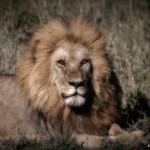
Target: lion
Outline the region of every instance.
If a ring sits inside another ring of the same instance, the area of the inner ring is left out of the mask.
[[[16,77],[9,77],[8,82],[10,88],[5,90],[8,96],[6,99],[12,99],[9,104],[9,106],[15,114],[11,119],[16,120],[21,120],[23,123],[14,124],[15,128],[20,125],[20,130],[24,129],[23,134],[30,138],[35,138],[39,135],[48,137],[49,138],[64,138],[75,139],[77,143],[81,144],[85,147],[90,148],[95,148],[100,146],[104,136],[108,136],[111,140],[115,141],[122,138],[126,135],[127,143],[132,134],[132,139],[139,139],[141,142],[143,132],[139,131],[134,131],[133,133],[129,133],[120,128],[118,124],[120,121],[122,95],[122,91],[120,87],[117,83],[116,78],[107,59],[105,50],[106,48],[105,38],[102,32],[96,28],[93,24],[81,19],[76,19],[64,23],[63,21],[55,20],[47,23],[37,30],[33,35],[33,36],[25,46],[19,57],[16,73]],[[9,130],[2,126],[3,134],[0,129],[0,135],[7,139],[16,136],[16,131]],[[3,108],[7,100],[3,97],[1,99]],[[3,78],[0,82],[4,82],[4,77],[0,77]],[[9,117],[5,115],[5,118],[10,118],[11,112]],[[6,122],[12,122],[13,121],[6,120]],[[15,89],[15,93],[11,92]],[[32,111],[28,111],[29,107]]]

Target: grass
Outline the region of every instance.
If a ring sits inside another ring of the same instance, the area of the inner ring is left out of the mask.
[[[3,142],[1,146],[3,149],[4,150],[21,150],[19,149],[24,150],[64,150],[64,149],[79,150],[83,148],[77,145],[72,141],[69,142],[60,140],[53,140],[53,139],[48,141],[44,141],[40,142],[42,141],[30,140],[30,141],[26,139],[21,139],[20,141],[15,143],[16,142],[12,141]]]
[[[0,143],[0,149],[3,150],[87,150],[87,149],[82,147],[82,146],[77,145],[74,141],[59,140],[54,139],[46,141],[28,140],[24,138],[17,142],[12,141],[12,140],[5,142]],[[115,143],[107,142],[102,145],[101,148],[93,149],[94,150],[121,150],[147,150],[149,146],[142,144],[131,146],[119,143]]]
[[[141,1],[139,0],[134,1],[132,0],[121,0],[123,1],[115,0],[111,1],[107,0],[95,0],[91,1],[79,0],[74,1],[68,0],[47,0],[39,1],[41,0],[34,1],[26,0],[26,3],[22,0],[6,0],[0,2],[0,74],[15,74],[15,67],[18,53],[21,48],[22,44],[34,30],[34,29],[53,18],[60,17],[67,18],[79,16],[95,22],[99,28],[103,30],[107,38],[107,53],[113,65],[114,70],[118,77],[124,93],[123,103],[122,107],[124,108],[122,112],[123,116],[126,121],[126,127],[130,129],[141,129],[147,132],[150,132],[150,91],[149,93],[150,85],[150,43],[150,1],[146,0]],[[30,141],[25,139],[16,143],[12,141],[5,142],[0,144],[0,149],[20,149],[81,149],[77,145],[63,141],[54,141],[54,140],[46,142]],[[134,147],[130,147],[120,144],[110,144],[106,143],[101,149],[137,149]],[[147,149],[147,146],[139,145],[138,149]]]

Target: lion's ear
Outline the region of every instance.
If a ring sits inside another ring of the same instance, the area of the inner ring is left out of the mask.
[[[40,42],[40,40],[38,39],[34,40],[30,43],[30,44],[31,58],[33,63],[35,63],[37,58],[36,56],[37,54],[37,48]]]

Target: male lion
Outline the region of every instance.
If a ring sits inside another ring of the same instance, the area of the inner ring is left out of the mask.
[[[129,134],[121,129],[116,123],[120,121],[120,117],[121,99],[122,95],[120,87],[116,84],[115,77],[109,65],[105,55],[105,42],[103,34],[92,24],[82,20],[78,19],[65,23],[56,20],[46,24],[35,32],[32,38],[25,47],[19,58],[19,63],[17,69],[17,78],[19,85],[12,79],[15,77],[1,77],[0,84],[5,87],[0,90],[1,98],[0,97],[1,109],[3,114],[0,118],[4,120],[0,127],[0,137],[8,139],[19,135],[18,132],[30,138],[34,138],[40,134],[46,136],[55,138],[60,137],[75,139],[79,144],[83,142],[83,146],[90,148],[99,147],[103,136],[110,134],[109,135],[112,140],[126,138],[128,143],[132,138],[140,141],[143,134],[143,132],[139,131],[132,132]],[[31,108],[34,112],[28,111],[28,104],[30,104]],[[42,118],[36,120],[36,114]]]

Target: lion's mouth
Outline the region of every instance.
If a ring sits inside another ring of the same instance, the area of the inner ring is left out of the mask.
[[[77,94],[76,95],[70,96],[65,98],[64,101],[67,106],[75,107],[79,107],[83,105],[84,104],[86,99],[84,99],[86,98]]]
[[[62,95],[64,98],[80,95],[78,96],[85,97],[86,93],[87,93],[87,89],[84,87],[80,87],[76,89],[77,88],[71,87],[70,88],[66,90],[62,90]]]
[[[64,99],[64,103],[68,106],[74,107],[78,107],[82,106],[85,102],[86,100],[85,95],[86,97],[86,90],[85,89],[83,90],[70,89],[70,92],[69,90],[66,92],[62,93],[62,95]]]
[[[63,94],[61,95],[65,98],[73,97],[74,96],[78,96],[85,97],[85,95],[80,94],[76,92],[77,93],[75,93],[71,95],[67,95]]]

